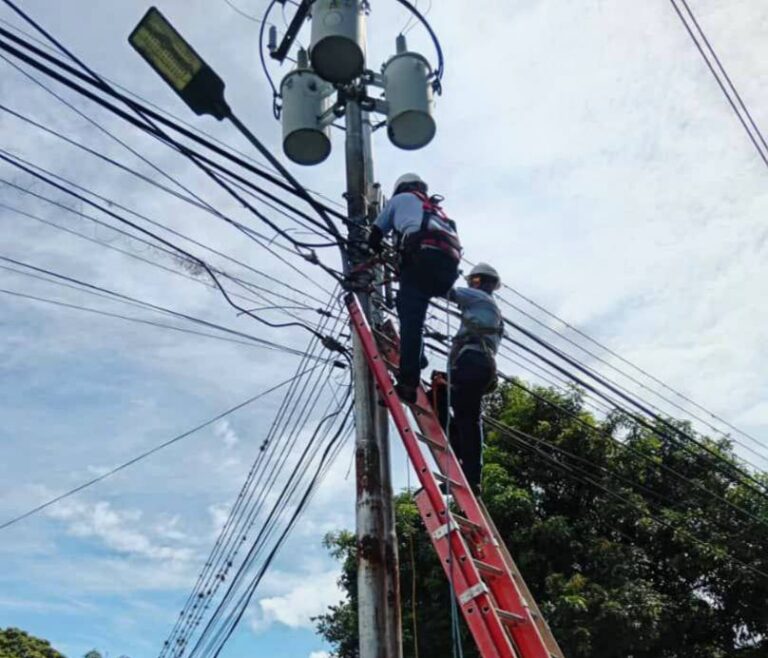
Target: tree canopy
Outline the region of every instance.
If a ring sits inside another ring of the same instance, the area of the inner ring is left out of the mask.
[[[599,420],[587,411],[578,390],[565,395],[550,389],[529,390],[517,382],[502,387],[488,405],[483,499],[568,658],[753,658],[768,656],[768,480],[763,473],[738,478],[733,468],[737,460],[730,440],[696,436],[687,424],[674,421],[652,423],[617,414]],[[450,603],[447,583],[410,495],[405,491],[396,501],[399,542],[405,657],[451,655]],[[334,646],[338,658],[357,658],[355,537],[347,531],[327,536],[326,545],[342,563],[341,585],[348,599],[316,620],[319,633]],[[462,623],[465,657],[478,655]]]
[[[8,628],[4,629],[0,629],[0,658],[64,658],[64,656],[53,648],[48,641],[37,638],[26,633],[16,628]]]

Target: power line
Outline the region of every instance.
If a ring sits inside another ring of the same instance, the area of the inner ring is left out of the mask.
[[[531,440],[538,442],[544,441],[508,426],[494,419],[484,419],[495,429],[506,436],[512,438],[519,444],[528,448],[573,478],[597,488],[653,521],[657,524],[682,534],[698,545],[711,549],[716,549],[712,544],[695,536],[685,529],[660,517],[641,507],[629,499],[593,479],[590,474],[578,467],[571,465],[565,465],[539,449],[530,443]],[[730,554],[727,559],[739,565],[753,574],[768,579],[768,573]]]
[[[282,280],[216,249],[160,222],[121,204],[114,200],[96,193],[65,178],[38,167],[42,171],[54,179],[92,196],[105,203],[111,208],[116,208],[148,223],[230,262],[271,282],[322,304],[321,300],[305,290],[299,289]],[[174,258],[178,258],[177,250],[150,241],[111,225],[65,204],[8,180],[0,178],[0,182],[26,195],[31,196],[117,233],[161,251]],[[264,291],[263,287],[209,265],[217,274],[251,290],[256,289]],[[292,298],[284,298],[294,302]],[[280,296],[277,292],[272,294]]]
[[[56,71],[1,39],[0,48],[46,75],[86,97],[129,123],[177,149],[185,150],[208,166],[221,168],[217,163],[170,138],[159,130],[151,127],[71,79],[73,77],[119,101],[190,140],[205,147],[214,153],[267,180],[307,202],[323,219],[330,234],[343,243],[344,239],[330,219],[330,214],[345,223],[350,221],[340,213],[320,203],[312,197],[246,127],[233,116],[231,119],[241,131],[247,133],[255,145],[261,146],[261,153],[290,183],[286,183],[206,139],[129,98],[106,85],[101,84],[53,56],[30,44],[1,27],[0,34],[23,48],[67,73],[70,77]]]
[[[305,423],[330,381],[328,368],[317,370],[316,376],[304,378],[302,385],[297,379],[288,389],[260,448],[259,453],[233,506],[229,516],[187,601],[160,653],[161,657],[174,648],[181,647],[182,652],[190,636],[203,618],[207,605],[202,607],[197,603],[212,601],[231,568],[249,530],[253,527],[266,495],[285,464]],[[307,358],[314,355],[321,343],[313,336],[307,349]],[[329,318],[325,316],[319,320],[316,328],[319,333],[328,331]],[[270,460],[273,464],[270,475],[266,470]],[[303,361],[297,367],[297,371],[301,371],[305,365]],[[334,320],[334,326],[339,327],[340,321]],[[261,487],[261,493],[257,493],[255,486]],[[298,411],[303,399],[302,411]]]
[[[768,146],[762,133],[754,121],[750,113],[728,75],[706,36],[697,21],[689,5],[685,0],[681,0],[709,51],[713,56],[717,66],[725,78],[724,82],[685,17],[675,0],[669,0],[706,64],[726,98],[734,113],[744,128],[763,162],[768,168]]]
[[[1,531],[75,494],[100,482],[162,450],[178,442],[249,405],[256,401],[294,381],[298,377],[294,376],[251,398],[227,410],[191,429],[125,462],[106,473],[90,480],[15,517],[1,524],[0,529]]]
[[[144,307],[154,311],[166,314],[226,333],[238,337],[282,351],[289,350],[295,354],[303,354],[302,352],[288,348],[264,339],[199,318],[155,304],[143,301],[131,296],[123,294],[95,284],[89,283],[79,279],[8,257],[0,255],[0,260],[23,268],[83,287],[88,291],[103,293],[119,301],[126,302]],[[326,342],[326,337],[321,336],[322,340]]]
[[[99,72],[99,77],[143,104],[156,110],[171,119],[222,147],[260,167],[264,167],[273,173],[280,173],[275,169],[271,168],[268,163],[258,161],[250,154],[238,149],[196,126],[152,101]],[[39,46],[51,53],[56,53],[60,51],[6,20],[0,18],[0,22],[18,34],[34,42]],[[344,205],[332,198],[327,196],[316,190],[306,188],[312,195],[343,210]]]
[[[284,328],[294,326],[301,327],[308,331],[313,332],[312,328],[301,322],[274,323],[258,316],[234,302],[228,292],[221,284],[217,276],[211,268],[205,261],[176,245],[110,210],[71,190],[5,155],[0,150],[0,159],[5,161],[59,190],[87,204],[142,233],[151,237],[166,246],[178,252],[197,264],[205,270],[230,306],[263,324],[275,328]]]

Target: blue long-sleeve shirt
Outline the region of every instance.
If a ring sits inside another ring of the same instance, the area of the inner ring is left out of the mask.
[[[502,315],[492,294],[476,288],[453,288],[448,295],[449,300],[457,304],[461,312],[461,325],[454,339],[455,350],[452,359],[456,359],[466,350],[474,350],[484,352],[492,356],[496,355],[504,333],[504,327]]]

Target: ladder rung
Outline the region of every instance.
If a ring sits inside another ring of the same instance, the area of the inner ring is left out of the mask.
[[[434,472],[433,474],[436,479],[441,482],[450,484],[451,489],[460,488],[465,488],[461,482],[452,479],[438,472]]]
[[[526,618],[521,615],[500,609],[496,609],[496,613],[497,613],[501,621],[511,626],[517,626],[525,622]]]
[[[477,523],[459,515],[454,514],[453,517],[456,522],[462,529],[467,531],[472,532],[479,534],[483,534],[484,530],[483,526]]]
[[[417,402],[411,403],[412,402],[402,401],[406,404],[411,408],[411,410],[421,414],[427,415],[431,415],[435,412],[430,408],[421,407]]]
[[[446,448],[445,444],[436,439],[433,438],[418,432],[414,433],[418,440],[419,440],[433,448],[444,452]]]
[[[373,333],[378,337],[385,341],[391,345],[398,346],[398,342],[392,337],[386,333],[378,329],[373,328]]]
[[[480,560],[474,559],[473,562],[480,573],[493,577],[499,577],[503,576],[505,572],[501,569],[493,565],[487,563]]]

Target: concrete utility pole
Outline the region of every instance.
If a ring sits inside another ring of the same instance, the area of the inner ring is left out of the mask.
[[[379,408],[376,388],[356,334],[354,338],[353,376],[355,397],[357,501],[356,505],[358,577],[358,617],[361,658],[398,658],[402,655],[398,587],[397,545],[393,529],[392,490],[390,478],[387,417]],[[372,165],[369,129],[358,99],[348,99],[346,106],[346,166],[348,215],[350,219],[349,238],[352,246],[348,251],[349,269],[361,264],[366,254],[355,247],[366,239],[369,216]],[[376,321],[369,293],[360,292],[357,296],[370,322]]]
[[[373,166],[370,113],[386,114],[387,134],[394,145],[410,151],[427,145],[434,135],[435,125],[432,116],[432,91],[440,85],[424,56],[408,51],[404,36],[397,37],[396,52],[377,74],[367,64],[367,19],[370,8],[367,0],[302,0],[285,37],[278,47],[276,30],[270,31],[270,55],[283,63],[305,19],[311,15],[312,33],[309,51],[299,50],[296,68],[285,76],[280,87],[284,151],[289,158],[302,165],[315,165],[324,161],[331,152],[331,123],[345,117],[346,195],[349,220],[349,243],[344,255],[344,272],[349,275],[369,257],[363,246],[368,236],[368,228],[378,209]],[[388,436],[388,413],[379,403],[378,393],[355,331],[353,369],[355,400],[357,489],[356,510],[358,575],[357,587],[360,658],[402,658],[402,649],[399,574]],[[379,324],[378,311],[372,303],[370,290],[357,290],[360,305],[372,326]],[[380,87],[386,100],[369,96],[369,87]]]

